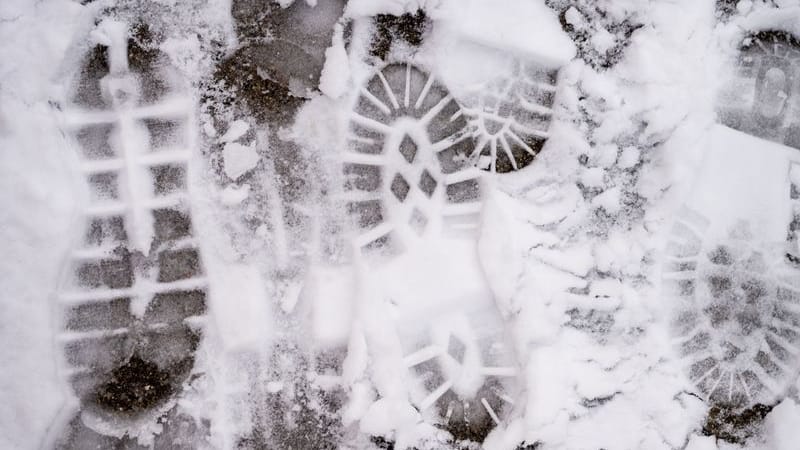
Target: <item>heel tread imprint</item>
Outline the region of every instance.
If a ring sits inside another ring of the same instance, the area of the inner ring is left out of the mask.
[[[514,399],[519,388],[519,371],[512,350],[504,333],[495,331],[485,325],[486,311],[466,319],[447,332],[435,318],[428,333],[413,334],[414,338],[405,342],[406,355],[404,361],[410,376],[410,395],[412,402],[423,416],[424,420],[446,431],[458,442],[483,442],[492,430],[505,423],[514,407]],[[468,332],[463,329],[465,325],[472,329]]]

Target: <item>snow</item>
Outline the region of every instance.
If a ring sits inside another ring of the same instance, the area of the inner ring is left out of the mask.
[[[800,406],[792,399],[786,399],[775,407],[766,418],[766,423],[769,430],[769,434],[768,443],[769,447],[775,450],[789,450],[797,447],[798,431],[800,424]]]
[[[220,194],[220,199],[221,203],[227,206],[234,206],[242,203],[250,195],[250,185],[246,184],[241,186],[231,184],[225,187]]]
[[[484,202],[482,233],[478,242],[478,249],[481,263],[492,290],[495,300],[502,311],[511,312],[511,307],[510,303],[514,293],[517,280],[521,277],[523,269],[523,255],[515,236],[511,217],[509,217],[509,201],[504,194],[498,192]],[[491,232],[497,230],[506,230],[502,233]]]
[[[794,150],[780,145],[764,141],[726,127],[716,126],[711,130],[711,141],[705,164],[700,168],[702,175],[693,189],[696,193],[690,201],[690,206],[719,218],[717,223],[724,224],[736,223],[737,219],[745,217],[757,228],[762,239],[778,241],[782,239],[786,231],[785,223],[790,223],[791,206],[784,201],[788,188],[784,177],[772,177],[764,180],[763,173],[788,174],[790,162],[796,158]],[[736,200],[735,204],[721,203],[715,193],[716,189],[720,189]],[[725,234],[727,229],[710,231],[714,233]],[[752,152],[753,147],[759,149],[758,155]],[[753,185],[759,185],[758,190],[752,189]]]
[[[321,92],[335,99],[341,97],[346,91],[350,77],[348,69],[348,59],[342,35],[343,31],[341,25],[336,25],[334,32],[333,44],[325,51],[325,66],[321,75],[319,87]]]
[[[346,9],[346,16],[351,17],[370,17],[379,14],[389,14],[398,16],[405,13],[414,12],[421,8],[427,8],[428,6],[437,7],[441,0],[381,0],[377,1],[373,0],[354,0],[348,2]]]
[[[59,36],[70,36],[70,19],[76,16],[76,6],[70,2],[57,2],[39,10],[28,2],[4,2],[0,7],[0,36],[4,42],[0,54],[4,61],[16,61],[0,67],[0,120],[2,127],[0,134],[0,170],[2,183],[0,225],[4,257],[0,267],[0,333],[5,344],[0,352],[3,370],[0,379],[0,448],[35,448],[41,444],[65,395],[56,375],[57,352],[53,344],[54,332],[51,326],[53,310],[52,300],[66,251],[71,243],[68,238],[77,224],[77,204],[89,195],[76,183],[77,161],[73,156],[63,151],[65,144],[47,102],[51,78],[57,68],[53,63],[65,50],[66,41]]]
[[[573,6],[570,6],[565,13],[565,19],[567,23],[575,27],[580,27],[583,22],[583,18],[579,11]]]
[[[226,175],[232,180],[236,180],[243,175],[255,168],[260,159],[258,154],[253,146],[240,144],[235,142],[229,142],[225,144],[223,151],[224,169]]]
[[[232,122],[229,126],[228,130],[219,138],[220,142],[227,143],[233,142],[241,138],[250,128],[250,124],[245,121],[240,119]]]
[[[630,169],[640,162],[641,151],[635,147],[627,147],[623,149],[618,161],[618,166],[622,169]]]
[[[545,6],[543,1],[489,0],[452,0],[442,5],[435,17],[440,18],[441,22],[454,29],[455,33],[462,34],[464,38],[492,48],[500,48],[521,56],[535,59],[544,65],[552,67],[559,67],[567,63],[575,54],[574,44],[563,33],[554,12]]]
[[[611,33],[606,30],[601,30],[591,38],[591,42],[594,48],[600,53],[604,54],[610,50],[615,44],[615,37]]]
[[[300,294],[302,303],[308,304],[311,309],[311,331],[319,345],[331,347],[346,344],[352,327],[352,316],[354,284],[353,274],[338,268],[314,267]]]
[[[341,371],[330,378],[303,373],[319,387],[341,387],[346,396],[341,414],[346,428],[394,440],[396,448],[433,446],[446,436],[427,421],[434,412],[422,407],[411,359],[448,353],[452,335],[464,341],[465,373],[445,358],[454,391],[474,394],[481,365],[471,338],[501,330],[521,387],[513,410],[483,444],[487,449],[513,449],[522,441],[549,449],[667,449],[708,450],[732,447],[700,432],[709,406],[686,372],[670,324],[677,301],[662,286],[672,229],[689,208],[710,220],[702,233],[705,245],[730,238],[742,218],[749,220],[754,242],[784,242],[796,207],[789,199],[789,183],[800,184],[797,150],[715,123],[716,85],[727,80],[736,46],[746,32],[778,27],[798,32],[796,1],[779,10],[761,2],[741,1],[727,24],[715,20],[712,2],[681,0],[653,4],[633,1],[593,2],[609,19],[632,17],[643,22],[629,38],[602,26],[588,38],[593,49],[603,54],[626,42],[618,64],[597,70],[584,61],[553,10],[540,0],[350,0],[345,17],[357,21],[348,33],[340,22],[327,43],[319,90],[279,133],[302,147],[298,159],[309,165],[308,186],[327,186],[308,198],[284,202],[281,175],[267,153],[282,142],[270,142],[264,127],[246,117],[198,124],[221,150],[217,155],[198,142],[192,150],[192,221],[201,246],[210,289],[207,339],[198,354],[205,387],[184,401],[200,420],[211,420],[212,448],[233,448],[236,434],[252,431],[258,402],[256,380],[269,395],[292,391],[292,379],[273,379],[267,369],[276,339],[288,337],[320,351],[344,351]],[[332,256],[319,250],[320,242],[343,229],[336,200],[340,147],[349,132],[347,122],[359,83],[371,76],[363,19],[374,14],[413,12],[422,6],[433,23],[424,45],[410,59],[439,77],[457,100],[468,103],[474,93],[512,73],[518,60],[560,70],[548,142],[531,165],[511,175],[481,174],[481,207],[468,234],[435,233],[409,240],[400,255],[373,257],[344,245]],[[38,448],[60,418],[77,405],[55,369],[62,357],[53,341],[60,315],[53,300],[68,255],[83,226],[79,215],[90,199],[57,103],[63,106],[92,18],[91,9],[66,0],[53,0],[44,4],[17,1],[0,4],[0,59],[15,62],[0,67],[0,231],[5,257],[0,265],[0,338],[9,344],[0,349],[0,448]],[[800,417],[797,394],[790,390],[767,416],[759,434],[745,448],[796,449]],[[209,45],[202,33],[177,33],[162,48],[194,83],[203,77]],[[590,30],[593,17],[572,1],[563,18],[577,30]],[[228,1],[196,13],[215,27],[228,18],[212,17],[209,11],[227,11]],[[106,22],[92,39],[115,40],[115,22]],[[289,223],[307,215],[316,219],[293,229]],[[267,218],[254,205],[262,200],[270,205]],[[220,43],[236,40],[229,28]]]
[[[696,434],[691,436],[687,446],[685,450],[717,450],[716,439],[712,436],[701,436]]]

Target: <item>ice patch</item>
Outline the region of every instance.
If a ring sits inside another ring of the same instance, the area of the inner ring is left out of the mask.
[[[487,198],[484,203],[483,218],[478,246],[480,261],[490,285],[496,301],[502,312],[508,313],[512,311],[511,300],[523,271],[523,262],[522,253],[514,234],[512,219],[509,215],[509,211],[515,205],[499,193],[495,193],[492,197]]]

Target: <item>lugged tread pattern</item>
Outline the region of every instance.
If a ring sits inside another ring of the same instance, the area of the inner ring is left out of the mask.
[[[490,308],[469,314],[461,313],[449,313],[445,316],[431,318],[427,331],[419,335],[405,338],[407,352],[404,359],[412,380],[411,400],[425,420],[449,432],[456,442],[482,443],[492,430],[498,426],[505,424],[514,406],[514,399],[517,395],[519,370],[516,365],[510,344],[503,332],[503,327],[497,312]]]
[[[741,408],[773,403],[783,396],[800,371],[800,286],[797,268],[788,262],[783,245],[759,245],[743,223],[731,232],[730,238],[719,242],[706,242],[702,235],[710,222],[701,215],[686,208],[673,226],[667,249],[663,280],[665,291],[674,302],[675,312],[672,319],[678,353],[684,360],[689,377],[703,395],[714,405]]]
[[[387,247],[397,250],[407,248],[420,238],[445,231],[468,231],[476,229],[481,206],[480,172],[472,167],[469,154],[473,148],[463,111],[447,90],[436,78],[411,64],[395,63],[384,67],[368,80],[358,96],[350,119],[346,150],[341,154],[344,185],[343,201],[360,233],[355,239],[356,247],[362,250]]]
[[[487,86],[482,87],[481,91],[465,99],[463,106],[475,131],[476,146],[473,155],[477,160],[478,167],[492,172],[505,173],[522,169],[531,163],[542,148],[549,137],[548,131],[552,117],[558,71],[541,66],[533,62],[524,62],[517,60],[512,74],[506,78],[494,80]]]
[[[69,108],[63,112],[64,122],[80,153],[82,169],[90,190],[90,202],[84,213],[86,228],[81,245],[71,253],[67,280],[62,284],[58,298],[63,317],[63,330],[57,338],[63,347],[71,384],[83,410],[132,418],[163,404],[179,390],[191,371],[206,312],[206,282],[198,249],[193,237],[187,201],[187,169],[190,152],[188,135],[192,111],[191,98],[181,95],[165,56],[150,42],[146,26],[128,27],[120,22],[104,21],[100,26],[110,39],[110,46],[96,45],[88,54]]]

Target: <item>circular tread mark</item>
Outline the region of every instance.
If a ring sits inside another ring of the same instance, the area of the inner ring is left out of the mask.
[[[473,155],[477,159],[478,167],[498,173],[505,173],[521,169],[530,164],[541,150],[549,136],[548,131],[552,116],[552,109],[555,99],[557,71],[545,69],[533,63],[523,63],[516,61],[511,77],[495,80],[466,102],[465,110],[475,131],[477,143]]]

